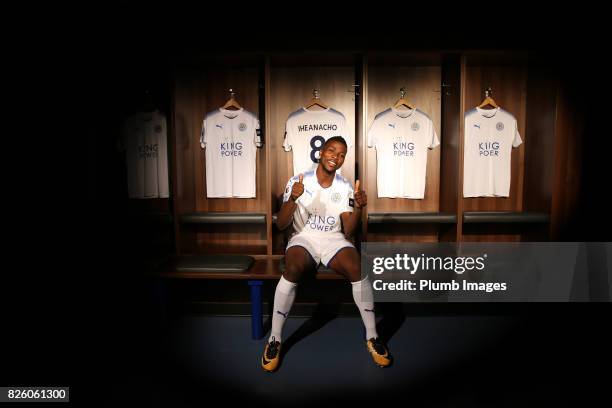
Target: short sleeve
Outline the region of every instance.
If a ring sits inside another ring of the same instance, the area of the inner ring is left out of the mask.
[[[353,212],[354,206],[354,191],[349,182],[347,181],[346,183],[347,191],[343,198],[343,200],[341,204],[341,213],[349,212]]]
[[[513,128],[513,140],[512,145],[513,147],[517,147],[522,144],[522,140],[520,135],[518,131],[517,121],[515,120],[514,119]]]
[[[284,150],[288,152],[292,149],[292,139],[293,141],[291,130],[291,122],[290,118],[288,118],[285,125],[285,131],[283,145]]]
[[[436,132],[435,129],[433,122],[429,119],[429,129],[430,129],[428,137],[428,146],[426,146],[430,149],[432,149],[440,145],[440,142]]]
[[[261,133],[260,124],[259,120],[256,118],[253,119],[254,129],[254,143],[256,147],[261,147],[263,144],[261,137]]]
[[[371,148],[376,146],[377,142],[377,135],[379,131],[379,126],[380,120],[376,119],[375,118],[369,129],[367,135],[367,146]]]
[[[202,124],[202,125],[200,137],[200,142],[202,150],[203,149],[206,147],[206,123],[207,121],[205,117]]]

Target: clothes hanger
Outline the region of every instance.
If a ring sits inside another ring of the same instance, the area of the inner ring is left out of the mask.
[[[499,108],[499,106],[491,96],[492,92],[492,88],[489,86],[485,91],[485,98],[479,106],[478,104],[478,108],[482,108],[488,105],[489,105],[494,109]]]
[[[235,96],[236,93],[231,89],[229,89],[230,95],[230,97],[227,102],[223,105],[222,109],[234,110],[238,110],[242,109],[241,105],[236,101]]]
[[[414,105],[410,103],[405,99],[406,90],[405,86],[400,89],[400,99],[397,100],[393,107],[394,108],[396,109],[402,106],[406,107],[414,111],[415,107]]]
[[[328,107],[324,102],[319,99],[319,90],[314,88],[313,93],[313,97],[305,107],[307,109],[312,107],[316,105],[322,108],[323,109],[328,109]]]

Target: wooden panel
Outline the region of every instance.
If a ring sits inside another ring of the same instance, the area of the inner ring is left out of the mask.
[[[267,159],[265,164],[266,206],[266,235],[267,243],[266,254],[269,255],[273,254],[274,248],[274,241],[273,208],[274,196],[271,189],[272,181],[272,169],[271,160]],[[262,133],[264,137],[264,146],[266,158],[270,158],[272,150],[269,141],[272,139],[270,130],[271,117],[270,113],[271,107],[270,91],[271,82],[270,84],[271,76],[270,70],[271,66],[269,56],[265,60],[263,72],[264,86],[263,92],[264,94],[264,111],[265,117],[263,125]]]
[[[174,269],[174,265],[170,264],[167,268],[159,273],[160,277],[172,279],[211,279],[215,280],[219,279],[238,280],[254,279],[269,280],[278,280],[281,275],[279,259],[266,258],[268,259],[257,259],[251,268],[247,272],[241,273],[235,273],[219,271],[220,272],[179,272]],[[313,277],[318,280],[346,280],[344,276],[334,272],[319,272]]]
[[[571,223],[576,215],[579,205],[579,195],[581,188],[582,169],[580,160],[583,155],[585,132],[585,123],[582,115],[584,100],[578,100],[569,93],[565,86],[561,86],[557,96],[556,129],[553,195],[551,210],[551,239],[562,239],[564,231]]]
[[[364,107],[365,99],[363,90],[364,86],[364,76],[367,71],[367,57],[363,56],[359,56],[355,58],[355,76],[354,80],[355,84],[353,96],[355,104],[355,179],[363,183],[365,179],[365,156],[367,148],[365,138],[365,109]],[[355,242],[358,244],[367,239],[367,223],[368,205],[366,208],[362,209],[361,224],[355,233]]]
[[[511,176],[510,195],[507,199],[503,197],[463,198],[463,211],[522,211],[523,178],[524,172],[524,150],[529,141],[525,132],[526,88],[526,71],[523,67],[507,66],[467,66],[466,68],[466,93],[465,97],[466,111],[472,109],[480,103],[484,97],[484,89],[491,85],[493,92],[493,98],[502,108],[515,116],[523,143],[519,148],[513,148],[511,156]]]
[[[206,71],[202,79],[202,89],[198,95],[199,123],[193,133],[194,145],[199,146],[201,124],[205,114],[223,105],[229,96],[228,89],[232,88],[237,93],[236,98],[244,108],[257,116],[259,112],[259,106],[258,68],[243,68],[241,69],[211,69]],[[195,152],[195,160],[196,164],[195,185],[198,211],[226,211],[249,212],[265,212],[267,197],[265,193],[265,149],[257,149],[257,155],[256,198],[243,199],[239,198],[206,198],[205,149],[197,148]]]
[[[442,65],[442,83],[440,91],[441,97],[441,111],[442,121],[440,177],[440,199],[439,208],[441,212],[457,213],[460,177],[460,168],[461,106],[461,72],[460,57],[457,53],[445,56]],[[456,227],[440,232],[440,241],[455,241],[457,237]]]
[[[522,235],[527,229],[532,229],[533,227],[525,227],[525,225],[503,224],[463,224],[463,232],[462,241],[467,242],[517,242],[521,241]]]
[[[181,70],[176,72],[174,95],[175,104],[174,109],[174,119],[175,117],[174,129],[176,148],[176,175],[177,181],[175,202],[178,212],[190,212],[195,210],[195,192],[193,188],[194,182],[194,161],[191,153],[195,148],[192,133],[197,121],[197,117],[194,111],[194,107],[196,100],[196,91],[194,84],[197,80],[197,72]]]
[[[270,164],[272,171],[271,186],[273,213],[277,212],[280,207],[282,195],[287,182],[293,174],[292,159],[293,151],[285,152],[282,145],[284,140],[285,124],[289,114],[300,108],[312,98],[312,93],[315,88],[320,89],[320,98],[329,106],[344,114],[351,134],[355,135],[355,105],[354,96],[351,92],[355,83],[355,70],[353,66],[300,67],[272,65],[270,75],[270,122],[268,126],[268,141],[270,152]],[[355,158],[355,147],[348,152],[345,162],[342,167],[342,175],[354,184]],[[274,228],[274,248],[273,253],[283,253],[285,244],[283,238],[276,238],[283,233]]]
[[[183,251],[182,255],[195,254],[245,254],[249,255],[258,254],[265,254],[267,242],[266,231],[264,225],[230,224],[211,224],[207,225],[186,225],[182,226],[181,231],[188,234],[195,233],[197,237],[197,242],[196,246]]]
[[[175,214],[195,211],[195,193],[194,189],[195,177],[193,154],[195,147],[193,137],[193,130],[197,125],[198,118],[194,109],[196,101],[197,88],[193,85],[198,81],[199,72],[182,69],[174,72],[174,127],[173,131],[175,147],[175,171],[176,187],[174,187],[174,194]],[[196,233],[184,233],[177,227],[176,231],[177,247],[177,252],[186,251],[190,252],[194,250],[196,243]]]
[[[367,55],[361,59],[358,71],[359,76],[358,81],[360,81],[359,94],[357,107],[358,113],[357,118],[359,123],[360,135],[360,148],[356,165],[359,179],[363,182],[369,184],[367,165],[367,159],[368,149],[366,140],[367,129],[365,126],[367,122],[368,112],[368,107],[366,103],[369,95],[369,67],[370,61]],[[362,212],[362,220],[360,241],[365,242],[369,240],[368,227],[368,214],[371,212],[369,204]],[[372,198],[368,196],[368,199]]]
[[[420,110],[426,114],[432,119],[437,134],[441,139],[440,124],[440,66],[427,67],[376,67],[370,66],[368,79],[367,122],[366,129],[369,129],[376,115],[392,106],[399,96],[399,89],[404,85],[407,89],[406,99],[412,102]],[[435,212],[439,210],[440,160],[440,147],[428,151],[425,196],[424,200],[404,199],[378,198],[376,182],[377,166],[376,150],[372,148],[367,148],[366,161],[366,181],[365,186],[367,190],[369,212],[409,212],[420,211]]]
[[[526,211],[535,211],[549,213],[551,208],[554,170],[555,122],[557,87],[557,80],[551,76],[550,72],[544,71],[537,67],[530,69],[528,82],[527,111],[526,133],[529,137],[529,143],[525,149],[525,182],[524,207]]]
[[[371,126],[376,115],[392,106],[399,97],[399,91],[401,87],[407,87],[406,99],[431,118],[438,136],[442,141],[440,87],[441,69],[440,65],[432,66],[384,66],[368,64],[366,111],[366,124],[363,137],[367,138],[367,131]],[[368,195],[368,212],[439,212],[440,170],[440,147],[428,151],[426,178],[425,198],[421,200],[396,198],[378,198],[377,189],[377,165],[376,148],[366,148],[364,167],[365,171],[365,181],[364,186]],[[402,239],[402,233],[391,232],[387,235],[383,233],[368,233],[368,240],[381,241],[392,240],[396,242],[403,240],[416,240],[426,242],[435,242],[438,236],[436,228],[425,228],[416,233],[405,232]]]
[[[454,230],[454,226],[450,226],[442,224],[368,224],[368,241],[373,242],[394,242],[398,243],[411,242],[438,242],[438,233],[442,231],[446,232],[449,228]]]
[[[459,142],[459,147],[458,151],[459,155],[459,170],[457,175],[458,179],[457,192],[457,215],[456,238],[456,242],[461,242],[463,238],[463,213],[464,209],[463,190],[463,178],[464,166],[463,159],[464,151],[465,117],[463,113],[467,110],[466,106],[466,79],[467,73],[466,60],[466,56],[462,55],[460,58],[460,76],[459,85],[460,89],[459,102],[460,111],[459,118],[460,135]]]
[[[251,212],[267,213],[267,205],[265,166],[265,149],[258,149],[256,161],[257,170],[256,181],[257,185],[256,198],[250,199],[227,198],[221,199],[210,199],[206,198],[205,151],[201,148],[199,140],[202,122],[206,113],[223,105],[229,96],[228,89],[232,88],[237,93],[236,98],[245,109],[257,115],[259,111],[259,71],[257,67],[229,68],[216,67],[212,68],[177,72],[175,101],[177,145],[177,213],[181,214],[195,211],[206,212],[210,211]],[[239,252],[240,248],[249,248],[249,252],[266,253],[266,240],[264,235],[263,251],[261,247],[261,231],[265,231],[265,226],[260,226],[256,229],[250,228],[243,229],[243,234],[229,229],[225,235],[223,231],[204,232],[200,229],[181,228],[180,236],[182,253],[209,253],[219,245],[219,252]]]

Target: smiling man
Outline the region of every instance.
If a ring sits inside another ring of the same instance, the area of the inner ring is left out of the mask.
[[[366,346],[376,364],[382,367],[388,366],[391,361],[388,351],[379,339],[377,335],[371,284],[367,277],[361,281],[360,257],[353,244],[345,238],[352,235],[358,227],[361,217],[361,209],[367,205],[367,197],[365,192],[359,190],[359,179],[355,185],[355,192],[346,179],[335,172],[343,165],[347,151],[347,143],[341,136],[329,138],[322,147],[319,163],[315,170],[311,170],[290,179],[285,190],[282,206],[277,218],[277,225],[281,230],[287,228],[292,222],[296,232],[289,240],[285,258],[286,268],[276,288],[275,295],[271,334],[262,357],[262,367],[267,371],[272,372],[278,368],[282,339],[282,329],[294,300],[297,283],[305,271],[317,267],[320,262],[346,277],[351,282],[354,300],[359,310],[366,329]]]

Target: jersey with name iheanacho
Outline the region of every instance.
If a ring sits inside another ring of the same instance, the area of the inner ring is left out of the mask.
[[[344,138],[347,144],[347,156],[352,149],[353,143],[353,138],[350,134],[343,114],[331,108],[319,111],[302,108],[290,114],[286,122],[284,143],[282,144],[286,152],[293,150],[293,174],[297,175],[306,171],[315,169],[320,157],[320,151],[324,143],[330,138],[336,136],[340,136]],[[341,175],[341,168],[337,172]]]
[[[508,112],[500,108],[490,109],[475,108],[467,112],[465,116],[464,169],[464,184],[463,189],[464,197],[508,197],[510,189],[511,169],[511,153],[512,147],[518,147],[522,142],[515,117]]]
[[[432,121],[426,114],[416,109],[404,110],[389,108],[376,116],[368,132],[367,138],[369,147],[375,147],[377,156],[377,189],[378,197],[397,198],[423,199],[425,194],[427,159],[428,150],[437,147],[440,143]]]
[[[242,108],[235,111],[221,108],[207,114],[203,122],[200,140],[201,146],[205,151],[206,185],[207,197],[212,198],[234,197],[241,198],[251,198],[256,196],[256,147],[260,146],[259,121],[253,113],[247,111]]]
[[[318,234],[332,234],[341,232],[341,223],[340,214],[353,211],[353,189],[347,179],[336,173],[331,185],[325,188],[320,185],[314,169],[303,173],[304,192],[296,201],[297,207],[293,216],[293,227],[296,232],[302,232]],[[299,181],[299,175],[291,178],[286,186],[283,198],[284,203],[290,199],[293,184]]]

